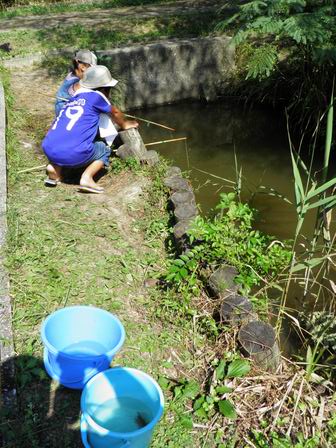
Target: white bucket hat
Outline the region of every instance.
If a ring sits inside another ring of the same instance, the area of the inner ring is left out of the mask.
[[[97,65],[88,68],[85,72],[83,78],[79,82],[80,86],[86,88],[93,89],[103,87],[113,87],[119,82],[111,76],[110,72],[106,66],[101,65]]]
[[[95,54],[89,50],[80,50],[76,52],[74,59],[81,62],[88,64],[89,64],[92,66],[96,66],[97,64],[97,58]]]

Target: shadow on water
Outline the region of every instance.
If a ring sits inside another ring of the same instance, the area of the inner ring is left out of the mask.
[[[1,384],[7,388],[16,389],[16,395],[17,407],[5,402],[0,409],[1,430],[0,445],[4,448],[32,448],[51,447],[78,448],[82,447],[79,426],[80,400],[81,391],[68,389],[53,381],[47,376],[41,359],[28,355],[20,355],[1,364]],[[15,366],[15,380],[8,379],[7,372],[12,369],[13,362]]]

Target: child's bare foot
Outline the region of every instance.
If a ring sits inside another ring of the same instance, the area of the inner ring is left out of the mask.
[[[56,181],[61,181],[61,167],[56,165],[50,164],[48,164],[46,169],[49,178]]]
[[[56,165],[48,164],[46,169],[47,171],[48,176],[45,180],[44,182],[45,186],[50,187],[56,187],[61,181],[61,167],[60,167]]]
[[[80,191],[82,191],[94,193],[102,193],[104,192],[104,188],[100,187],[92,178],[84,176],[82,176],[80,180],[80,188],[79,186]]]

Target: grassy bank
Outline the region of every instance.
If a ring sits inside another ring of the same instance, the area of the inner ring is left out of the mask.
[[[19,174],[20,168],[42,164],[44,157],[37,151],[24,149],[21,138],[33,142],[37,135],[27,133],[30,112],[21,110],[20,105],[12,101],[7,91],[9,118],[7,135],[9,179],[7,267],[10,276],[17,371],[19,418],[10,414],[6,435],[14,440],[6,446],[35,447],[61,445],[67,447],[80,446],[78,428],[79,394],[59,387],[45,376],[42,364],[42,348],[39,331],[42,320],[55,309],[72,304],[89,304],[98,306],[117,314],[125,326],[128,340],[115,363],[143,369],[158,379],[164,375],[177,379],[195,366],[195,360],[189,349],[192,331],[190,322],[184,319],[169,323],[158,318],[157,308],[163,294],[158,290],[149,291],[144,286],[144,280],[158,271],[165,262],[164,241],[168,235],[165,193],[160,180],[165,166],[160,166],[157,170],[141,168],[135,163],[113,162],[111,171],[103,180],[109,192],[103,201],[79,194],[74,185],[63,185],[56,189],[44,189],[43,184],[44,172]],[[180,446],[193,446],[194,437],[190,430],[180,425],[176,412],[186,412],[177,404],[176,411],[168,411],[155,437],[154,446]],[[130,185],[141,187],[144,196],[140,201],[123,202],[123,197]]]
[[[194,37],[203,36],[210,32],[215,15],[214,15],[189,14],[185,16],[171,16],[167,18],[133,19],[123,19],[116,22],[99,24],[89,29],[80,25],[69,26],[42,30],[18,30],[0,33],[0,42],[10,42],[12,50],[9,54],[0,49],[0,56],[6,59],[15,56],[21,56],[33,53],[66,48],[88,48],[95,50],[113,49],[118,46],[135,43],[145,43],[161,39],[172,38]]]
[[[26,1],[18,2],[14,1],[10,2],[0,2],[0,18],[6,19],[20,16],[33,15],[43,15],[56,13],[77,12],[83,12],[90,11],[94,9],[105,9],[121,7],[156,4],[160,3],[164,4],[170,2],[167,0],[113,0],[91,1],[79,1],[75,2],[65,1],[54,2],[44,1],[32,1],[28,0]]]
[[[43,115],[38,129],[33,125],[29,110],[23,110],[19,97],[14,102],[7,90],[8,107],[9,229],[6,262],[10,277],[13,303],[19,415],[0,412],[6,419],[5,433],[8,440],[7,448],[53,446],[80,447],[79,424],[79,392],[68,390],[51,381],[44,372],[39,331],[42,320],[54,310],[71,304],[89,304],[99,306],[116,314],[126,326],[127,340],[114,363],[140,368],[154,376],[163,388],[166,402],[165,414],[155,433],[152,446],[156,448],[205,447],[289,447],[306,448],[332,445],[335,441],[335,398],[327,382],[317,385],[302,369],[285,365],[279,375],[265,374],[241,359],[236,349],[237,329],[218,323],[214,318],[213,310],[219,304],[207,296],[199,282],[196,288],[170,287],[161,281],[170,273],[167,258],[173,259],[165,190],[161,185],[165,164],[155,169],[141,168],[133,161],[124,162],[114,159],[110,173],[101,180],[108,193],[103,197],[80,195],[73,184],[65,184],[51,190],[43,187],[44,172],[20,173],[22,169],[41,164],[45,160],[36,146],[40,141],[42,128],[47,126],[49,120]],[[220,237],[237,235],[235,219],[221,221]],[[124,200],[130,187],[142,188],[142,198],[129,202]],[[232,203],[231,215],[246,220],[251,214],[246,207],[235,208]],[[223,233],[228,225],[233,233]],[[243,243],[237,239],[230,246]],[[221,400],[230,403],[219,407]],[[319,426],[321,417],[324,427]]]

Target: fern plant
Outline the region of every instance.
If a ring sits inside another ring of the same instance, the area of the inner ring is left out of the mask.
[[[264,81],[273,76],[272,86],[277,88],[278,98],[285,96],[298,111],[298,116],[303,116],[304,122],[314,111],[317,118],[326,105],[325,93],[330,91],[332,77],[336,63],[336,9],[335,0],[254,0],[238,6],[235,14],[217,24],[216,30],[233,34],[233,42],[239,50],[249,45],[249,51],[244,52],[245,58],[243,64],[246,79],[264,82],[258,88],[269,87]],[[261,91],[261,96],[265,97],[265,92]]]

